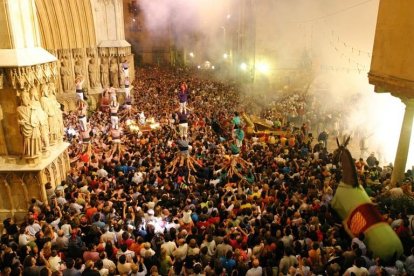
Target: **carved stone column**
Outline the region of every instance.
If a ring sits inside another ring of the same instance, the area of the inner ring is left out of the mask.
[[[401,128],[400,136],[397,150],[395,158],[394,166],[391,179],[391,184],[396,184],[397,182],[401,182],[404,178],[405,168],[407,160],[409,149],[411,137],[413,121],[414,113],[414,99],[410,99],[408,100],[404,100],[406,107],[404,116]]]
[[[128,68],[129,81],[132,83],[135,74],[134,67],[134,58],[131,52],[131,45],[125,39],[123,12],[123,0],[91,0],[94,13],[94,20],[96,32],[99,55],[102,64],[107,62],[108,64],[109,84],[116,88],[118,92],[124,92],[125,78],[125,72],[122,68],[122,63],[127,60]],[[102,76],[102,72],[106,72],[106,68],[101,65],[105,70],[101,72],[101,79],[107,79]],[[102,86],[105,87],[106,83],[102,83]]]

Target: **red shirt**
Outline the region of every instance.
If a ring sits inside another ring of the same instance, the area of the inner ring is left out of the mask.
[[[88,221],[91,221],[91,219],[96,212],[98,211],[96,207],[90,207],[92,208],[88,208],[85,213],[85,215],[88,219]]]

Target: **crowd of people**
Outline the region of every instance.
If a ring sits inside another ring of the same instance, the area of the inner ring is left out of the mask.
[[[323,129],[306,119],[306,114],[315,114],[315,99],[303,92],[281,97],[260,111],[259,115],[274,123],[274,127],[283,131],[283,135],[257,137],[244,132],[243,114],[257,109],[256,95],[241,95],[237,83],[224,83],[204,78],[190,71],[155,68],[140,68],[132,84],[133,88],[122,103],[119,94],[112,93],[100,109],[87,115],[85,101],[81,102],[79,111],[65,114],[66,134],[70,144],[71,170],[66,179],[56,187],[46,183],[48,203],[33,199],[24,222],[17,223],[11,218],[5,220],[1,244],[0,270],[3,275],[279,275],[414,275],[414,254],[409,215],[403,210],[397,213],[382,209],[383,215],[404,242],[405,255],[388,263],[376,258],[365,244],[363,235],[351,239],[329,204],[340,180],[340,171],[332,162],[332,153],[328,152],[325,141],[315,138]],[[389,182],[390,174],[371,158],[368,163],[358,159],[358,173],[361,183],[373,199],[383,194]],[[158,123],[156,128],[147,127],[151,124]]]

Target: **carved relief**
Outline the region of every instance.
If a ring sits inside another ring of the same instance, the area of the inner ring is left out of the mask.
[[[102,58],[102,62],[100,66],[101,80],[102,87],[107,88],[105,87],[109,87],[109,65],[108,58],[104,58],[106,57]]]
[[[72,88],[72,84],[73,84],[71,76],[71,71],[69,66],[69,62],[66,58],[61,61],[61,63],[60,72],[62,84],[62,88],[64,92],[67,92],[71,90]]]
[[[58,138],[58,134],[57,133],[60,126],[59,123],[58,115],[62,115],[61,114],[57,114],[55,103],[49,95],[50,91],[49,90],[49,86],[46,84],[42,84],[41,89],[42,97],[40,98],[40,102],[43,109],[47,116],[48,123],[49,129],[49,140],[51,145],[53,145],[57,142]]]
[[[125,77],[123,65],[122,63],[119,63],[118,67],[119,77],[119,83],[121,88],[124,88],[125,86]]]
[[[14,208],[9,184],[6,179],[7,177],[7,175],[1,175],[0,178],[0,187],[2,187],[2,192],[0,193],[0,197],[2,204],[2,208],[8,210],[13,210]]]
[[[99,55],[102,57],[108,57],[109,55],[109,49],[107,48],[99,48]]]
[[[45,81],[45,74],[44,74],[42,66],[39,64],[34,66],[34,75],[36,80],[38,84],[43,84]]]
[[[0,104],[0,155],[7,155],[8,153],[6,141],[4,133],[3,124],[2,120],[3,122],[4,116],[2,107]]]
[[[10,190],[13,191],[11,198],[13,205],[14,209],[18,210],[27,209],[27,202],[25,198],[24,191],[22,187],[23,180],[20,175],[15,174],[17,173],[13,173],[8,176],[6,180],[10,187]]]
[[[56,187],[58,184],[60,177],[60,175],[55,163],[56,160],[52,162],[50,166],[51,166],[52,172],[52,181],[50,182],[52,185],[52,186]]]
[[[53,76],[53,73],[51,69],[50,64],[43,64],[42,69],[46,82],[49,82]]]
[[[119,86],[118,71],[119,73],[118,63],[116,58],[112,58],[111,60],[110,71],[110,85],[115,88],[118,88]]]
[[[58,51],[55,49],[47,49],[48,52],[55,56],[58,56]]]
[[[4,78],[5,73],[4,75],[4,70],[0,68],[0,89],[3,89],[4,81],[5,76]]]
[[[31,112],[31,121],[34,121],[39,122],[40,126],[40,131],[42,143],[42,150],[46,152],[49,145],[49,131],[48,116],[42,108],[40,101],[39,92],[37,88],[38,87],[33,86],[30,90],[31,104],[30,102]]]
[[[11,68],[3,69],[4,81],[4,85],[8,85],[14,89],[26,89],[33,86],[37,84],[41,84],[46,82],[52,78],[56,78],[57,74],[56,63],[52,62],[39,65],[25,67]]]
[[[88,57],[95,57],[97,56],[96,49],[97,48],[86,48],[86,53]]]
[[[62,113],[61,106],[59,102],[57,101],[56,96],[57,95],[56,90],[55,83],[50,81],[49,86],[49,97],[53,106],[55,114],[56,120],[56,139],[59,143],[63,140],[64,128]]]
[[[31,197],[38,198],[36,199],[42,198],[42,192],[40,188],[39,187],[41,186],[41,182],[37,176],[38,176],[38,172],[27,172],[29,173],[24,173],[22,178],[25,185],[22,185],[24,191],[27,191],[27,199],[30,200],[30,196]]]
[[[21,105],[17,109],[18,119],[18,123],[20,127],[20,131],[24,139],[23,156],[29,158],[34,158],[40,156],[41,152],[41,141],[40,122],[37,116],[32,116],[32,112],[30,96],[29,92],[25,90],[20,94],[21,101]]]
[[[58,168],[61,173],[61,175],[60,182],[56,184],[60,184],[62,180],[66,179],[65,178],[65,176],[66,170],[64,166],[64,162],[62,161],[64,158],[63,156],[59,156],[57,159],[57,164]]]
[[[99,68],[95,57],[92,57],[90,60],[88,67],[88,72],[89,76],[90,86],[92,88],[96,88],[100,86],[99,79]]]
[[[109,54],[109,56],[117,56],[118,54],[118,48],[116,47],[109,47],[108,49],[107,47]]]
[[[83,63],[83,59],[81,58],[77,58],[75,62],[74,69],[75,78],[79,77],[80,76],[84,76]]]
[[[44,170],[44,174],[46,178],[46,182],[50,182],[50,183],[52,182],[51,171],[50,166],[46,167]]]

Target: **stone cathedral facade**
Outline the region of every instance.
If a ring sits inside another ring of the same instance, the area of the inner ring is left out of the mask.
[[[122,64],[129,63],[129,75],[134,77],[134,62],[130,44],[125,40],[123,10],[123,0],[0,0],[0,161],[0,221],[11,215],[18,220],[24,216],[32,198],[47,201],[45,184],[49,182],[54,187],[64,180],[70,169],[69,158],[67,148],[68,144],[63,141],[63,129],[62,110],[74,110],[76,106],[75,79],[79,76],[84,77],[83,89],[89,94],[93,107],[98,103],[102,90],[110,85],[122,94],[123,84]]]

